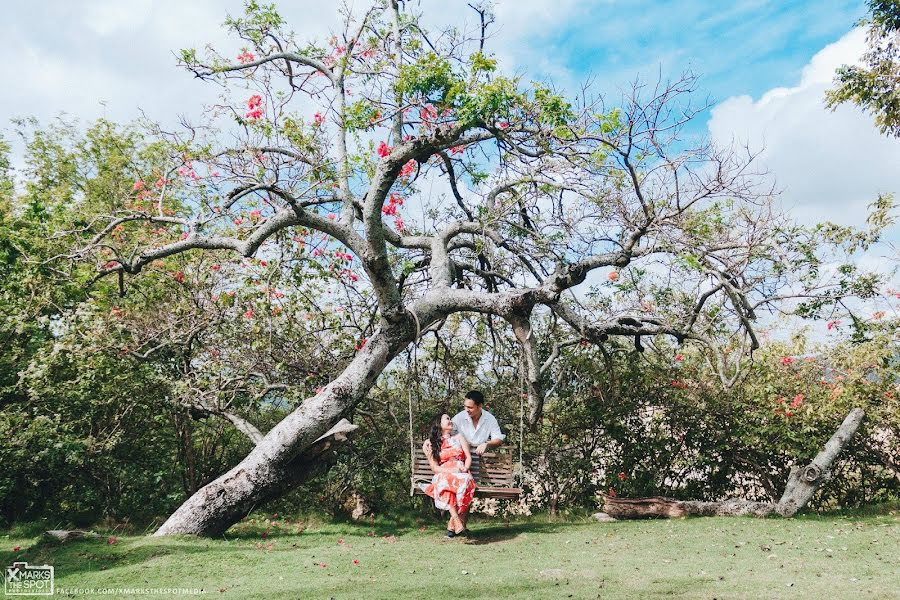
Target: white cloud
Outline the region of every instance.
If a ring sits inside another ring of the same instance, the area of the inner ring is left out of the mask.
[[[824,93],[831,87],[835,70],[839,65],[857,62],[865,48],[865,33],[856,29],[818,52],[804,68],[799,82],[795,87],[770,89],[757,101],[748,96],[731,97],[714,108],[708,126],[713,141],[727,145],[733,140],[763,151],[759,160],[770,170],[782,192],[782,203],[799,221],[808,223],[829,220],[843,224],[862,224],[866,215],[866,207],[879,193],[900,192],[900,143],[882,136],[873,125],[872,118],[853,105],[843,105],[833,112],[824,107]]]

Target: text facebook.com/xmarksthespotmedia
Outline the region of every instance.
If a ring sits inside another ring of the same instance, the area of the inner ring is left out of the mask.
[[[207,593],[207,590],[200,588],[76,588],[56,587],[56,594],[67,595],[112,595],[116,594],[127,595],[201,595]]]

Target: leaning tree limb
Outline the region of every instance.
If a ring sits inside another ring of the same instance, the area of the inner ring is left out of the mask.
[[[604,512],[615,518],[644,518],[648,517],[667,518],[690,516],[752,516],[763,517],[775,514],[791,518],[806,505],[820,486],[830,478],[832,464],[841,451],[853,438],[864,416],[862,408],[855,408],[849,413],[840,426],[813,460],[806,466],[792,468],[783,495],[777,503],[757,502],[734,498],[716,502],[684,501],[661,497],[631,499],[611,497],[605,499]]]

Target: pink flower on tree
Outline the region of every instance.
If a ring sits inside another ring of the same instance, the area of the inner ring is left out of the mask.
[[[799,407],[803,404],[804,398],[804,394],[800,393],[795,396],[791,402],[790,406],[795,409]]]
[[[404,220],[403,220],[402,216],[397,215],[394,220],[394,225],[397,230],[402,232],[405,228]]]
[[[249,308],[242,316],[246,319],[253,319],[255,314],[253,308]]]
[[[324,122],[324,117],[318,112],[316,112],[313,117],[313,124],[316,126],[321,126]]]
[[[144,190],[145,186],[144,181],[139,179],[134,182],[133,187],[133,191],[140,191]]]
[[[840,320],[832,320],[827,322],[827,330],[831,330],[835,327],[840,325],[842,321]]]
[[[253,109],[262,106],[262,99],[260,95],[254,93],[247,101],[247,105],[248,109]]]
[[[244,51],[243,53],[237,56],[238,63],[245,64],[255,61],[255,56],[248,51]]]
[[[399,177],[408,177],[414,173],[417,162],[413,159],[411,159],[404,164],[399,173]]]
[[[466,150],[464,146],[454,146],[449,149],[451,155],[454,155],[462,153]]]
[[[781,364],[784,366],[788,366],[792,364],[795,360],[795,359],[789,356],[783,356],[781,360]]]
[[[387,157],[391,152],[392,148],[382,141],[377,148],[377,154],[382,158]]]

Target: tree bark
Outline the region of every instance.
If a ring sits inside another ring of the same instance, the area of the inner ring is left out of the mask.
[[[849,413],[841,425],[813,460],[803,468],[792,467],[782,498],[776,503],[755,502],[742,499],[731,499],[716,502],[682,501],[664,497],[636,498],[631,499],[611,497],[605,499],[604,512],[617,519],[640,518],[674,518],[688,516],[754,516],[761,517],[776,514],[786,517],[792,517],[807,504],[821,484],[829,479],[831,466],[838,455],[854,436],[864,416],[864,411],[857,407]]]
[[[333,447],[357,427],[344,420],[325,432],[342,414],[367,392],[393,357],[410,342],[414,334],[408,324],[401,323],[385,332],[379,331],[365,345],[342,373],[315,396],[307,400],[268,432],[242,461],[226,473],[203,487],[182,504],[153,535],[160,536],[174,534],[219,535],[262,503],[280,496],[325,467],[334,459]]]
[[[155,536],[178,534],[209,535],[221,535],[232,525],[244,517],[257,505],[278,497],[329,465],[335,457],[334,446],[346,440],[348,434],[358,427],[343,419],[317,440],[307,449],[285,465],[269,464],[251,461],[252,454],[229,472],[207,485],[192,496],[155,532]]]

